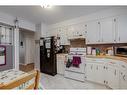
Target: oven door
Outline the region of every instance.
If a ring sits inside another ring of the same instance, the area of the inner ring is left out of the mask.
[[[78,73],[84,73],[84,70],[85,70],[85,56],[82,55],[77,55],[77,56],[80,56],[81,57],[81,64],[79,65],[79,67],[74,67],[74,66],[71,66],[68,68],[66,67],[66,65],[65,65],[65,70],[67,70],[67,71],[78,72]],[[72,60],[73,59],[73,55],[68,55],[68,58]],[[76,56],[76,55],[75,55]]]

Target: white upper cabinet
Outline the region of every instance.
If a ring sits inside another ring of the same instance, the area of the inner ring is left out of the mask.
[[[103,43],[101,44],[106,43],[127,43],[127,36],[126,38],[127,32],[127,15],[119,15],[121,16],[113,17],[112,17],[101,19],[97,21],[92,21],[88,23],[86,27],[87,27],[87,39],[86,37],[87,44],[99,44]],[[99,23],[96,23],[97,22]]]
[[[86,40],[87,44],[94,44],[109,43],[114,43],[116,41],[115,38],[115,30],[116,26],[115,28],[115,23],[113,18],[105,18],[105,19],[94,21],[89,22],[86,26],[87,28],[87,35]]]
[[[100,27],[100,23],[97,21],[93,21],[89,22],[85,25],[87,33],[86,36],[86,43],[89,44],[96,44],[100,42],[100,29],[99,31]]]
[[[100,21],[100,29],[101,33],[100,31],[101,35],[101,40],[100,38],[101,43],[113,43],[115,41],[114,36],[114,31],[115,33],[114,28],[115,28],[114,25],[114,19],[112,18],[107,18]]]
[[[78,23],[80,24],[76,24],[68,26],[68,38],[70,39],[81,38],[85,38],[85,27],[83,23]]]
[[[119,15],[121,16],[109,17],[105,18],[91,21],[88,22],[75,24],[66,26],[67,27],[60,27],[59,29],[59,27],[53,30],[50,31],[53,31],[46,34],[48,35],[52,35],[57,36],[58,34],[61,38],[61,44],[64,45],[70,45],[69,41],[67,40],[69,39],[82,38],[86,38],[86,44],[98,44],[115,43],[127,43],[127,36],[126,38],[127,32],[127,15]]]
[[[122,15],[118,17],[117,20],[117,28],[116,26],[117,30],[117,42],[120,43],[127,43],[127,15]]]
[[[68,27],[62,27],[58,29],[58,35],[60,38],[60,45],[70,45],[70,43],[68,39]]]

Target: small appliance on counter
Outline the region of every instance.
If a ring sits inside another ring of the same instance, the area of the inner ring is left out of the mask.
[[[87,47],[87,55],[91,55],[92,53],[92,47],[88,46]]]
[[[111,56],[113,56],[114,55],[113,48],[108,48],[106,51],[106,55]]]
[[[96,56],[96,48],[92,48],[92,55],[95,56]]]
[[[127,46],[116,46],[118,47],[114,47],[115,51],[115,56],[118,56],[127,57]]]

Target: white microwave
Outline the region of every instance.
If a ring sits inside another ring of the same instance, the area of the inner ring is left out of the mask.
[[[115,54],[116,56],[120,56],[127,57],[127,46],[118,46],[120,47],[115,47]]]

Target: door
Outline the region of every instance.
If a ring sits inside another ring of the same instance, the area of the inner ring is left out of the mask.
[[[114,32],[113,29],[114,31],[113,27],[114,29],[113,24],[114,24],[113,21],[114,21],[113,18],[107,18],[102,20],[101,20],[100,24],[101,28],[100,27],[101,31],[101,43],[113,43],[114,41]]]
[[[127,35],[126,37],[127,33],[127,15],[122,15],[124,16],[119,16],[117,20],[117,26],[118,30],[116,31],[118,31],[117,42],[120,43],[127,43]]]
[[[117,67],[115,67],[108,65],[107,72],[107,73],[106,77],[107,75],[106,84],[107,85],[112,88],[115,89],[119,89],[119,71]]]
[[[86,38],[86,43],[89,44],[95,44],[100,42],[100,29],[99,31],[100,27],[100,22],[96,21],[90,21],[92,22],[88,22],[85,26],[87,31]]]

